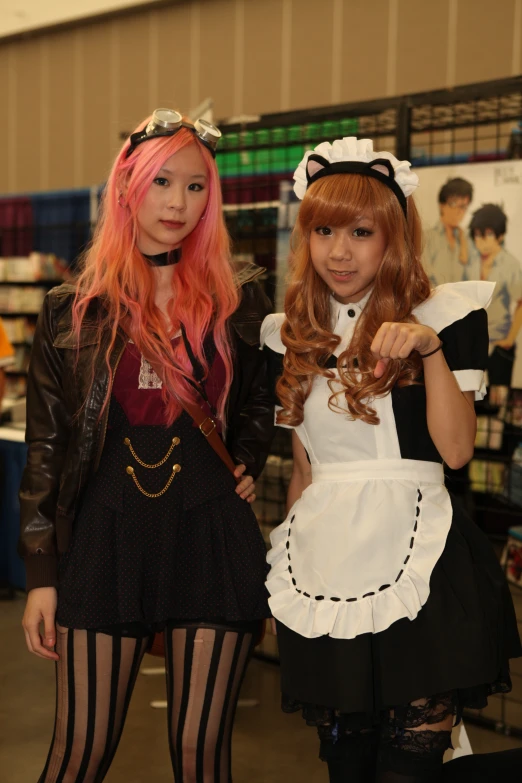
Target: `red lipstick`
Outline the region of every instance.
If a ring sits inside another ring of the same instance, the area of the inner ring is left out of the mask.
[[[165,227],[173,229],[178,229],[182,228],[185,224],[184,222],[162,220],[160,221]]]

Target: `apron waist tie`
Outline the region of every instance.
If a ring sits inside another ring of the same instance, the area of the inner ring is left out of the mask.
[[[346,482],[379,479],[395,479],[425,483],[444,484],[444,473],[442,464],[433,462],[401,459],[381,459],[377,460],[366,460],[338,463],[325,463],[317,465],[312,465],[312,482]]]

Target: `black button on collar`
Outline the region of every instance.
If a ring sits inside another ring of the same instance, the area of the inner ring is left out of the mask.
[[[350,318],[354,318],[356,315],[356,311],[352,308],[350,308],[347,312],[347,313]]]

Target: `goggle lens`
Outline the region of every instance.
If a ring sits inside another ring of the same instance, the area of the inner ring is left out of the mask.
[[[174,135],[181,127],[185,127],[195,134],[198,138],[211,152],[215,156],[217,145],[222,135],[217,127],[202,118],[196,120],[193,126],[183,122],[182,114],[174,110],[162,108],[154,111],[150,121],[144,130],[131,135],[130,139],[131,143],[126,153],[127,158],[139,144],[151,138]]]

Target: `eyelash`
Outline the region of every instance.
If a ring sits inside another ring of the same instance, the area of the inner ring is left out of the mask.
[[[357,238],[364,238],[372,235],[374,233],[367,229],[362,228],[358,228],[354,230],[353,235]],[[321,236],[331,236],[331,227],[325,226],[320,226],[315,229],[315,233]],[[330,232],[327,234],[322,232],[326,231]],[[356,232],[363,232],[359,233]]]
[[[166,178],[162,177],[158,177],[154,179],[154,183],[161,187],[167,187],[170,183]],[[198,183],[191,183],[188,187],[188,189],[194,192],[200,192],[204,190],[204,186]]]

